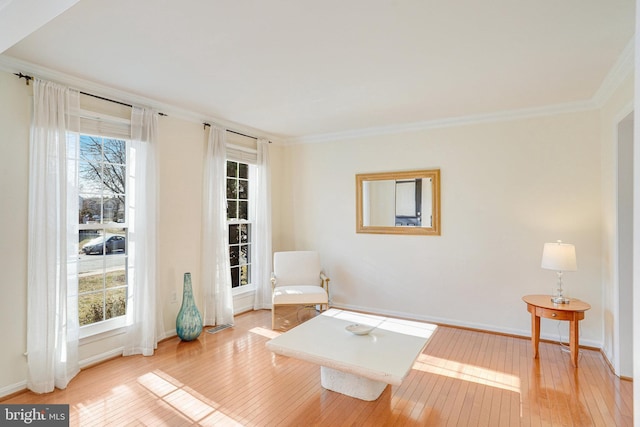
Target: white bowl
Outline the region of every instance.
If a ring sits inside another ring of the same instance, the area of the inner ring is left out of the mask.
[[[352,324],[345,327],[346,330],[356,335],[366,335],[370,333],[375,327],[369,325],[357,324]]]

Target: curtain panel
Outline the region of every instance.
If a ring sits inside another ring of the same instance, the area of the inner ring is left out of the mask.
[[[79,144],[78,126],[79,118],[79,92],[54,83],[34,79],[34,105],[30,139],[28,245],[27,355],[28,361],[27,388],[37,393],[51,392],[55,387],[64,389],[72,378],[79,372],[78,351],[79,323],[77,309],[78,195],[76,172]]]
[[[256,271],[257,280],[255,282],[256,288],[255,292],[254,309],[264,309],[271,308],[271,298],[272,292],[270,280],[272,269],[272,239],[271,216],[271,176],[269,162],[269,142],[265,139],[258,139],[257,150],[257,163],[258,167],[257,178],[256,211],[256,238],[257,242]]]
[[[203,320],[205,325],[234,325],[234,320],[229,253],[229,244],[227,220],[226,215],[227,210],[226,191],[226,130],[212,125],[209,131],[204,166],[203,182],[202,241],[202,268],[201,273],[202,287],[204,291],[204,313]]]
[[[156,111],[134,106],[131,112],[131,140],[129,154],[128,186],[132,190],[128,201],[129,205],[129,264],[128,268],[130,292],[128,297],[127,328],[123,356],[139,354],[151,356],[156,348],[158,340],[164,337],[164,329],[158,308],[156,287],[157,283],[157,208],[158,192],[157,183],[158,179],[157,162],[158,116]]]

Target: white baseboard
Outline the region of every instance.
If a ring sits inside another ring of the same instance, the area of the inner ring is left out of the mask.
[[[25,380],[18,383],[9,385],[4,387],[0,388],[0,398],[19,392],[26,390],[27,386],[27,381]]]
[[[118,356],[122,356],[123,350],[123,346],[118,348],[114,349],[104,353],[99,354],[83,360],[79,361],[80,369],[83,369],[104,361]]]

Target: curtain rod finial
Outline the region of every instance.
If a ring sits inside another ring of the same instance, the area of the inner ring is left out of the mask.
[[[14,73],[14,75],[18,76],[19,79],[24,78],[27,86],[29,86],[30,82],[33,78],[32,76],[26,75],[20,72],[21,73]]]

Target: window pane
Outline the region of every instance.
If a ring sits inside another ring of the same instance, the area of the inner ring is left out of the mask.
[[[78,291],[81,293],[96,291],[102,291],[104,284],[104,277],[102,267],[103,260],[100,258],[85,262],[81,261],[79,265]]]
[[[101,219],[101,197],[96,197],[91,195],[81,194],[79,197],[79,224],[91,224],[100,223]]]
[[[115,163],[123,165],[126,164],[126,142],[122,140],[112,139],[104,139],[103,154],[104,152],[104,162]]]
[[[228,201],[227,204],[227,219],[237,219],[237,202],[235,201]]]
[[[238,211],[237,218],[239,219],[248,220],[248,201],[239,201],[238,204]]]
[[[240,269],[240,286],[242,286],[246,285],[250,283],[250,269],[248,265],[244,265],[239,267]]]
[[[239,229],[240,225],[234,224],[230,224],[229,227],[229,244],[231,245],[238,244],[239,242]]]
[[[122,255],[126,253],[126,245],[127,229],[121,229],[114,228],[105,230],[106,239],[105,244],[106,254],[120,254]],[[117,266],[124,266],[123,261],[124,258],[111,256],[108,262],[107,268],[111,269]]]
[[[125,221],[125,199],[124,195],[116,195],[109,197],[105,197],[103,205],[103,223],[112,222],[117,222],[121,223]]]
[[[119,288],[117,289],[111,289],[106,292],[106,314],[105,319],[108,319],[116,317],[126,315],[126,296],[127,298],[126,288]]]
[[[237,167],[238,163],[237,162],[227,161],[227,177],[236,177],[237,175]]]
[[[247,243],[249,240],[249,224],[240,224],[239,227],[239,241],[243,243]]]
[[[78,178],[79,192],[100,195],[102,191],[101,165],[97,163],[79,162],[78,167]]]
[[[104,163],[102,177],[103,177],[104,191],[113,194],[125,194],[126,186],[126,167],[122,165],[116,165],[108,163]]]
[[[238,199],[237,181],[238,180],[234,179],[227,178],[227,199]]]
[[[248,199],[248,195],[249,191],[248,190],[249,182],[245,180],[238,180],[238,199]]]
[[[238,177],[241,178],[248,179],[248,164],[240,163],[238,165]]]
[[[103,292],[93,293],[79,296],[78,300],[79,320],[80,327],[86,325],[102,321],[104,320],[104,312],[103,308],[104,300],[104,296]]]
[[[105,287],[108,288],[122,287],[127,285],[126,276],[126,257],[122,255],[113,255],[115,256],[110,256],[108,260],[111,267],[106,270],[105,277]]]
[[[80,135],[80,158],[83,160],[94,163],[100,162],[102,159],[102,138],[97,137],[93,137],[85,135]]]
[[[249,263],[249,259],[250,254],[249,250],[250,246],[248,245],[241,245],[240,248],[239,259],[239,263],[240,265],[244,265]]]
[[[237,246],[232,246],[229,248],[230,254],[230,264],[231,266],[235,266],[239,265],[239,247]]]
[[[232,267],[231,270],[232,288],[235,288],[239,286],[240,282],[240,275],[239,268],[237,267]]]

